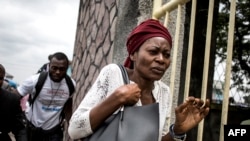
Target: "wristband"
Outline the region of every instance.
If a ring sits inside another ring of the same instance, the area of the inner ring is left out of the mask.
[[[172,124],[169,129],[169,132],[172,138],[176,141],[185,141],[186,139],[186,135],[187,137],[186,133],[182,134],[180,134],[176,135],[173,130],[174,126],[174,124]]]

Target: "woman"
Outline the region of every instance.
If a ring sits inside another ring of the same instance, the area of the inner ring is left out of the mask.
[[[209,101],[204,102],[203,100],[192,97],[187,98],[185,102],[178,106],[175,110],[176,121],[172,126],[168,125],[167,121],[170,117],[171,107],[170,102],[171,100],[169,87],[160,80],[171,63],[170,57],[172,45],[172,39],[167,29],[156,20],[150,19],[143,22],[132,31],[127,40],[127,44],[128,56],[124,65],[126,68],[130,80],[130,84],[126,85],[123,84],[123,79],[119,67],[115,64],[109,64],[102,69],[94,84],[73,114],[70,122],[68,131],[71,138],[76,139],[88,136],[92,134],[102,122],[104,122],[108,117],[114,113],[116,113],[119,108],[124,105],[133,105],[138,106],[151,104],[157,102],[159,103],[159,112],[160,116],[159,131],[160,135],[158,140],[162,141],[185,140],[186,135],[185,133],[197,125],[209,112]]]

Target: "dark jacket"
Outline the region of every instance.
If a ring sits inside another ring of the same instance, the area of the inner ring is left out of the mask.
[[[24,119],[24,114],[21,108],[20,103],[20,97],[16,94],[11,93],[1,88],[0,89],[0,114],[1,112],[0,121],[0,141],[10,141],[10,137],[9,137],[8,133],[11,132],[16,136],[16,140],[19,141],[20,130],[21,131],[23,131],[25,129],[25,125],[23,121],[25,118]]]

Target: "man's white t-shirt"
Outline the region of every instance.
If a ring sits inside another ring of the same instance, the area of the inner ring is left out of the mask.
[[[34,126],[39,127],[40,127],[45,130],[48,130],[54,127],[59,124],[60,120],[59,120],[62,109],[65,103],[69,97],[69,89],[65,79],[64,79],[60,82],[55,82],[50,79],[48,75],[42,88],[41,91],[35,100],[33,104],[33,107],[30,107],[27,112],[27,118]],[[28,95],[26,94],[31,94],[32,98],[35,93],[35,86],[38,80],[39,74],[37,74],[30,77],[23,82],[17,89],[19,93],[23,96]],[[75,82],[72,79],[73,83]]]

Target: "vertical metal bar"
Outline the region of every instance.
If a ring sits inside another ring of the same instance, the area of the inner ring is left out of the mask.
[[[169,12],[166,12],[164,23],[164,26],[167,27],[168,27],[169,17]]]
[[[187,62],[186,75],[185,82],[184,97],[183,102],[189,95],[190,80],[191,74],[190,76],[191,70],[192,61],[193,47],[194,36],[195,22],[196,16],[195,16],[196,14],[197,0],[192,0],[192,5],[191,18],[190,27],[189,40],[188,51]]]
[[[228,109],[229,99],[228,100],[229,95],[230,85],[231,73],[232,59],[233,53],[234,35],[235,18],[236,8],[236,0],[231,0],[230,11],[229,25],[228,36],[227,53],[226,68],[225,79],[225,83],[223,97],[222,111],[220,131],[220,141],[224,141],[224,125],[227,124]]]
[[[171,70],[170,85],[171,96],[172,98],[174,94],[175,84],[176,69],[177,59],[177,54],[179,46],[179,38],[180,32],[181,22],[181,18],[182,10],[181,12],[182,6],[180,5],[178,5],[178,10],[177,17],[176,26],[175,37],[174,42],[173,53]],[[170,119],[169,121],[169,126],[170,124]],[[172,100],[171,103],[170,105],[172,105]]]
[[[203,77],[202,84],[201,99],[205,100],[206,98],[207,88],[208,74],[210,55],[211,42],[212,30],[213,17],[214,5],[214,0],[210,0],[209,3],[208,19],[206,35],[206,40],[205,55],[204,60]],[[198,128],[198,132],[197,141],[202,141],[203,133],[204,124],[204,120],[202,120],[199,124]]]

